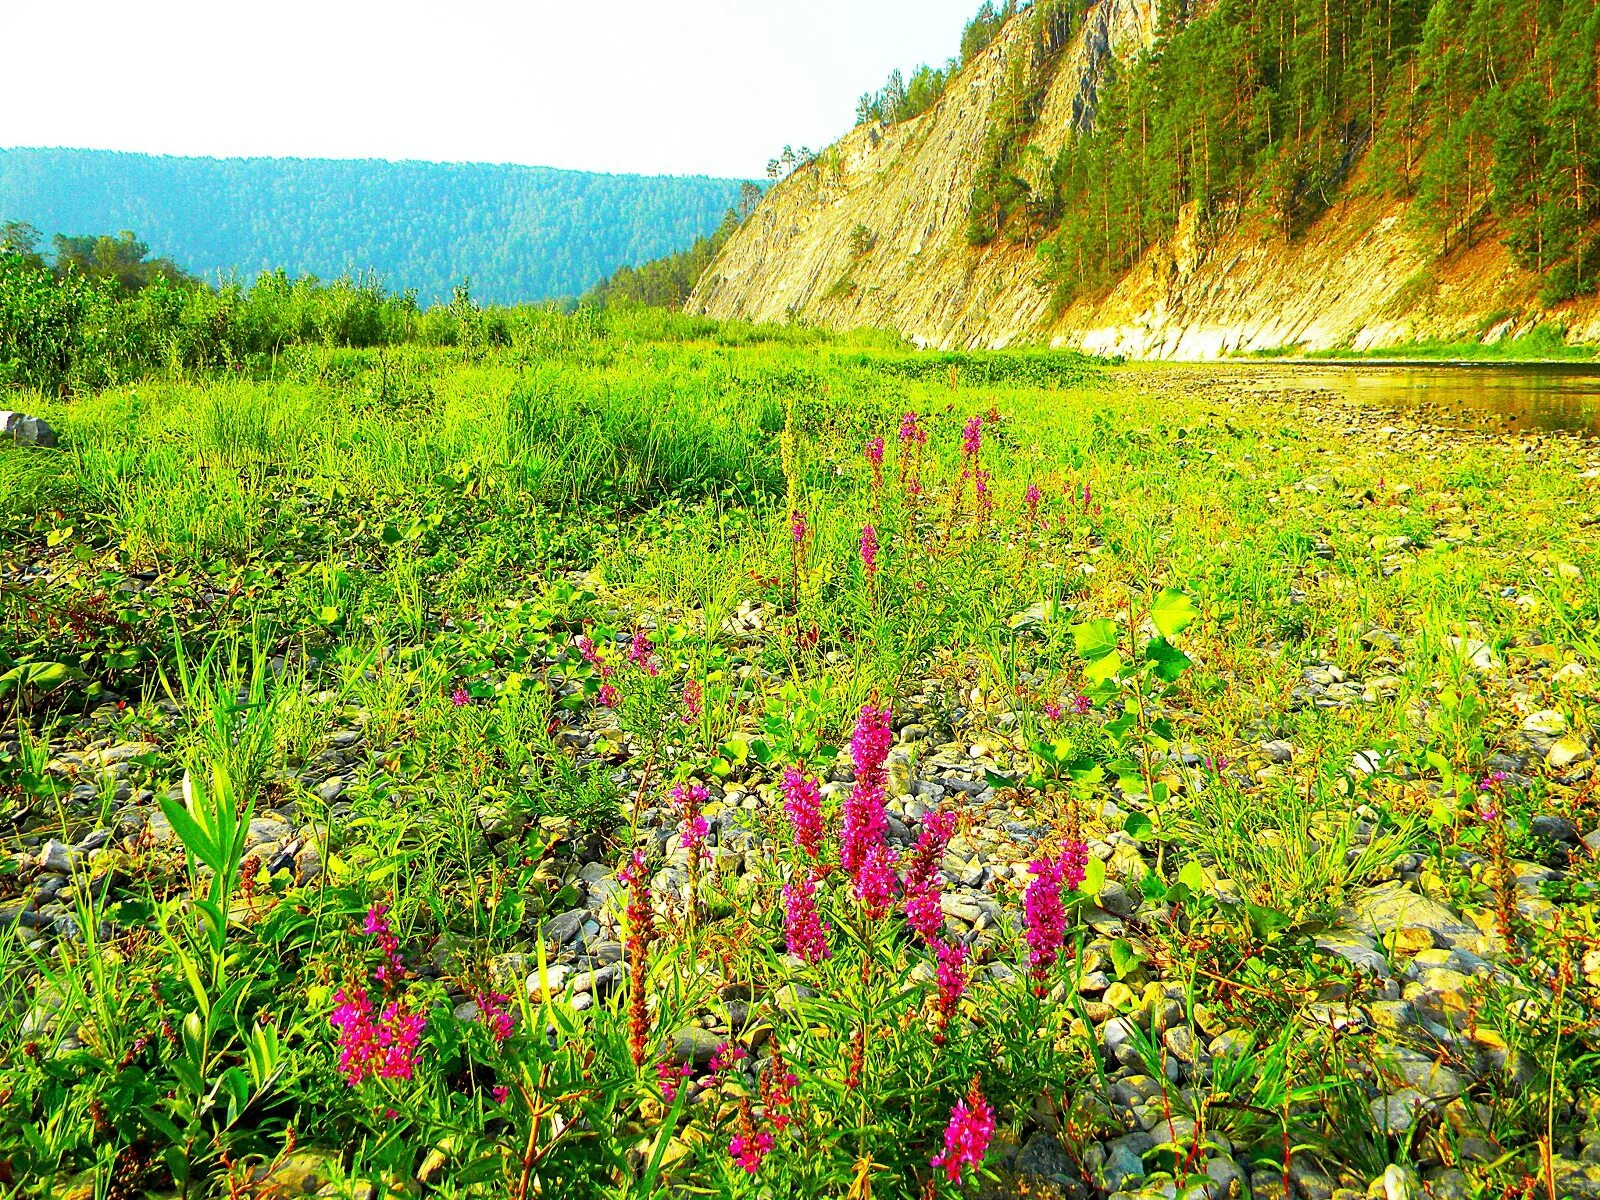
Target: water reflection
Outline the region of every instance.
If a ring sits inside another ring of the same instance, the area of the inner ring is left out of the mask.
[[[1591,363],[1567,364],[1379,367],[1354,363],[1300,368],[1294,374],[1296,384],[1334,391],[1364,406],[1422,411],[1446,423],[1550,431],[1558,430],[1600,434],[1600,366]]]

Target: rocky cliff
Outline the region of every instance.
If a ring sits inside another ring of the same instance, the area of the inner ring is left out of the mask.
[[[908,122],[860,126],[774,188],[701,279],[687,307],[716,317],[771,321],[800,318],[834,328],[872,326],[896,329],[919,344],[943,348],[1046,344],[1145,358],[1204,359],[1227,353],[1296,346],[1304,350],[1395,345],[1418,338],[1515,334],[1554,317],[1575,341],[1600,341],[1600,307],[1593,299],[1542,312],[1535,278],[1515,266],[1490,228],[1471,249],[1441,261],[1414,231],[1406,203],[1372,189],[1369,164],[1359,163],[1337,202],[1292,242],[1247,217],[1203,238],[1191,217],[1112,288],[1055,312],[1033,248],[1000,240],[978,249],[966,242],[967,203],[979,167],[992,103],[1003,85],[1007,52],[1029,29],[1019,18],[952,82],[936,106]],[[1090,10],[1052,75],[1030,143],[1053,155],[1093,116],[1100,81],[1112,55],[1125,58],[1151,43],[1157,0],[1102,0]]]

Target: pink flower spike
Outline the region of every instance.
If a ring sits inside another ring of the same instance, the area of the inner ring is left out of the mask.
[[[974,457],[978,455],[981,449],[982,437],[981,431],[983,420],[981,416],[975,415],[968,419],[963,431],[963,454],[968,457]]]
[[[509,1097],[509,1088],[504,1085],[496,1085],[491,1089],[491,1093],[496,1104],[505,1105]]]
[[[770,1132],[763,1130],[747,1137],[735,1137],[730,1141],[729,1152],[735,1163],[750,1175],[757,1173],[764,1158],[774,1147],[774,1138]]]
[[[469,704],[471,699],[470,695],[464,685],[458,684],[451,693],[450,698],[452,705],[458,708],[463,707]]]
[[[881,467],[883,461],[885,446],[884,439],[881,435],[872,439],[867,445],[866,456],[870,464],[875,468]]]
[[[860,542],[860,556],[864,569],[869,580],[875,575],[877,568],[877,556],[879,545],[875,529],[869,524],[863,527]]]
[[[825,937],[832,927],[820,920],[815,899],[815,877],[796,877],[785,885],[782,891],[785,913],[785,931],[787,951],[810,965],[814,965],[832,955]]]
[[[964,1165],[978,1169],[982,1164],[995,1127],[993,1110],[974,1085],[966,1101],[958,1101],[953,1107],[946,1131],[944,1152],[931,1158],[931,1166],[943,1169],[948,1181],[959,1182]]]
[[[823,830],[820,786],[817,780],[797,767],[792,766],[785,769],[782,784],[785,799],[784,810],[792,825],[797,843],[812,860],[818,857]]]

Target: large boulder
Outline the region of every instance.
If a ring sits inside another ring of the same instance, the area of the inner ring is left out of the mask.
[[[40,418],[9,410],[0,410],[0,441],[8,440],[18,444],[52,447],[57,446],[57,435],[50,425]]]

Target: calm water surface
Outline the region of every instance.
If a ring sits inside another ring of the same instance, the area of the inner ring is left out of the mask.
[[[1426,412],[1443,422],[1478,426],[1491,425],[1513,430],[1567,431],[1600,435],[1600,363],[1587,363],[1375,366],[1367,363],[1319,364],[1297,367],[1294,377],[1297,383],[1336,392],[1364,406]]]

